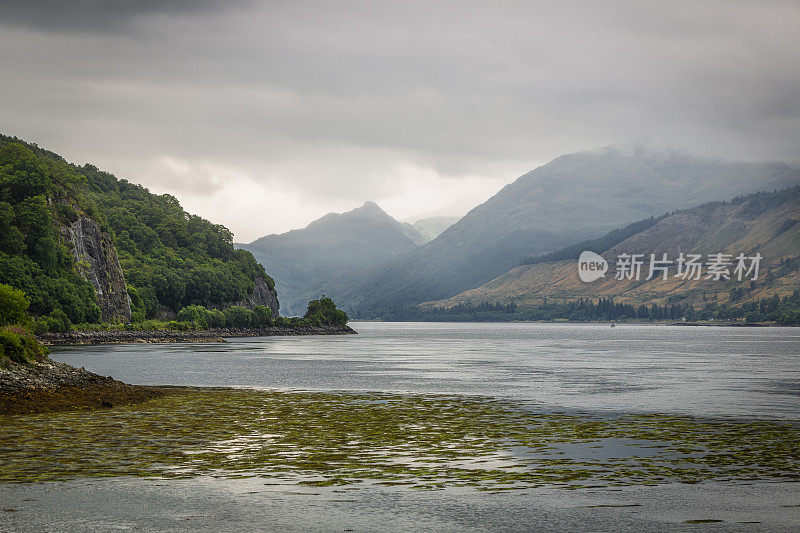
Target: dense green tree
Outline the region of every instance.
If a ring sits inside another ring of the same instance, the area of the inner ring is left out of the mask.
[[[231,327],[247,328],[251,327],[253,312],[246,308],[241,306],[232,306],[224,310],[224,312],[226,319],[227,325]]]
[[[253,327],[269,327],[273,325],[273,318],[272,311],[268,307],[260,306],[256,306],[253,310],[253,314],[252,323]]]
[[[745,319],[746,317],[746,322],[751,323],[757,323],[763,321],[763,317],[761,313],[756,310],[754,310],[747,313]]]
[[[307,311],[304,316],[308,323],[315,326],[332,325],[345,325],[348,320],[347,314],[343,311],[339,310],[331,299],[323,295],[320,299],[310,301],[307,308]]]
[[[70,331],[72,327],[72,323],[66,313],[60,309],[55,309],[46,319],[48,330],[52,332],[65,333]]]
[[[27,298],[23,292],[5,284],[0,284],[0,326],[15,324],[25,324],[29,319],[27,312],[30,304]]]
[[[143,299],[139,292],[139,290],[132,286],[128,285],[127,288],[127,292],[130,299],[131,315],[131,322],[135,323],[144,321],[146,316],[146,307]]]
[[[26,197],[49,194],[52,184],[48,171],[47,165],[38,158],[35,153],[21,143],[11,142],[0,147],[0,199],[13,203],[23,202]]]
[[[13,207],[8,202],[0,202],[0,252],[12,255],[22,254],[25,250],[24,235],[16,225],[16,217]]]
[[[210,310],[208,315],[209,327],[225,327],[227,324],[226,316],[222,311],[215,309]]]
[[[195,305],[191,305],[179,310],[177,317],[180,322],[191,322],[201,328],[207,328],[212,326],[212,319],[211,312],[202,306]]]

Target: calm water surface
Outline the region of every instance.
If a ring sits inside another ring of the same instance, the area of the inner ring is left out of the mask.
[[[800,420],[800,328],[749,328],[524,324],[361,323],[352,324],[360,335],[235,339],[226,344],[125,345],[53,349],[53,358],[131,383],[352,392],[287,394],[279,392],[214,391],[219,400],[175,396],[150,406],[24,416],[7,420],[5,448],[5,470],[16,464],[25,472],[53,479],[53,472],[63,472],[64,482],[0,483],[0,531],[72,531],[130,529],[153,531],[694,531],[701,528],[741,531],[796,531],[800,522],[800,484],[790,482],[797,461],[794,423],[702,421],[711,418]],[[472,461],[467,478],[494,475],[575,473],[570,468],[594,469],[600,477],[621,468],[635,484],[595,483],[571,491],[534,483],[525,490],[494,492],[446,483],[443,490],[421,490],[367,481],[368,466],[429,481],[456,475],[460,455]],[[183,479],[123,475],[129,470],[176,466],[203,468],[208,461],[230,469]],[[287,468],[300,464],[300,475],[361,475],[363,484],[308,487],[297,483]],[[585,437],[602,425],[627,435],[658,434],[660,441]],[[353,390],[422,394],[395,397],[388,418],[382,410],[388,395],[369,397]],[[505,437],[518,432],[531,449],[506,449]],[[689,414],[700,418],[691,422],[635,413]],[[509,402],[475,402],[472,395],[513,400]],[[708,465],[734,469],[732,474],[720,474]],[[686,483],[680,469],[696,468]],[[521,412],[497,405],[526,406]],[[437,392],[464,396],[428,397]],[[720,431],[734,431],[733,437],[720,437]],[[737,436],[740,425],[749,438]],[[177,410],[167,404],[184,401]]]
[[[228,386],[312,390],[386,391],[420,393],[451,393],[531,400],[549,406],[591,410],[688,414],[693,416],[800,420],[800,328],[746,328],[628,325],[528,324],[384,323],[352,322],[359,336],[280,337],[232,339],[226,344],[196,344],[126,345],[54,348],[52,358],[131,383],[206,386]]]

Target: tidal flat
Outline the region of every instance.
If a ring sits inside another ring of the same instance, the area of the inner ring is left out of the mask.
[[[182,388],[174,394],[140,404],[109,409],[0,417],[0,483],[19,483],[113,477],[182,479],[199,477],[256,478],[300,486],[396,485],[413,489],[467,488],[491,492],[540,487],[578,489],[652,485],[676,483],[775,481],[800,481],[800,425],[790,421],[749,421],[652,414],[615,414],[550,408],[531,402],[474,396],[356,392],[314,392],[224,388]]]

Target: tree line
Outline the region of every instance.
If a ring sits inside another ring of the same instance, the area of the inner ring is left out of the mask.
[[[422,308],[414,306],[397,306],[381,310],[377,315],[353,312],[355,317],[365,319],[379,318],[389,321],[454,321],[458,322],[481,321],[550,321],[563,320],[581,322],[603,321],[607,322],[624,320],[689,322],[704,321],[736,321],[743,320],[749,323],[773,322],[779,325],[800,325],[800,291],[794,291],[792,295],[778,296],[746,302],[741,305],[708,303],[698,309],[686,303],[648,304],[633,305],[629,303],[615,302],[613,298],[583,299],[567,302],[551,302],[530,306],[520,306],[513,303],[495,303],[485,302],[478,304],[460,303],[449,308]]]

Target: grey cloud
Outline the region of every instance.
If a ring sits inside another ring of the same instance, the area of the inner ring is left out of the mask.
[[[46,31],[104,33],[130,30],[136,21],[148,16],[159,15],[178,16],[193,13],[200,13],[221,8],[223,5],[232,3],[224,0],[4,0],[0,5],[0,25],[9,26],[17,26]]]
[[[697,154],[742,159],[800,160],[796,141],[800,133],[800,6],[795,2],[693,1],[463,2],[235,2],[113,2],[98,10],[95,3],[34,3],[15,1],[2,3],[0,34],[0,96],[0,125],[80,161],[93,161],[124,170],[133,160],[154,161],[163,156],[230,167],[258,181],[319,198],[352,196],[354,203],[392,189],[390,166],[402,163],[432,169],[446,177],[485,175],[492,183],[511,168],[520,174],[564,152],[647,139]],[[211,194],[220,187],[219,178],[200,171],[180,186],[175,175],[153,176],[181,191],[199,187]]]

